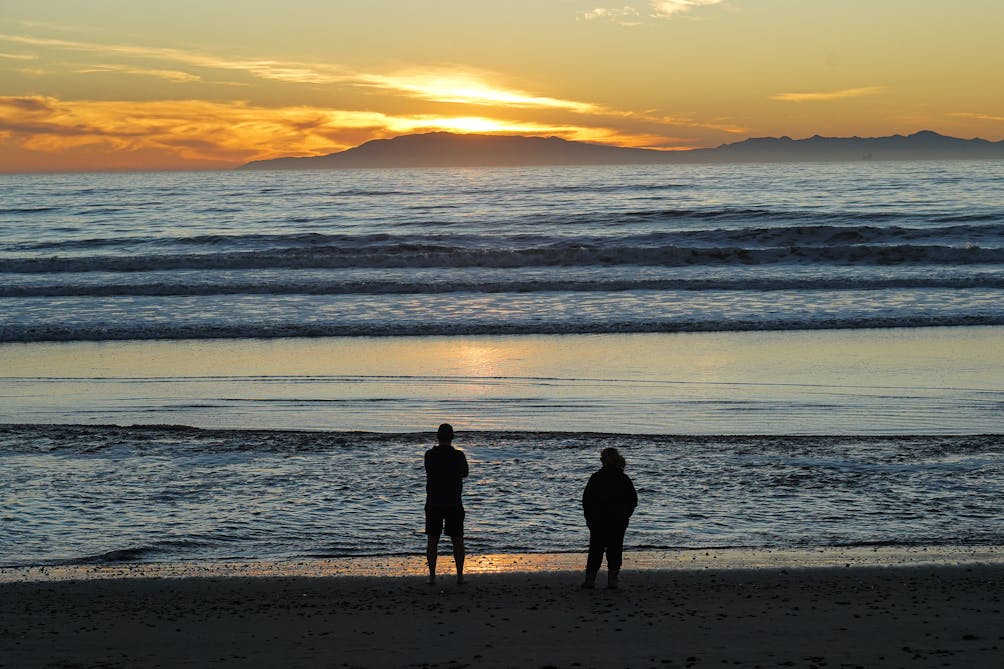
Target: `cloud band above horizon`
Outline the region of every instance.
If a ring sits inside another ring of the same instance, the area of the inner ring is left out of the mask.
[[[87,149],[92,152],[116,154],[118,162],[109,169],[138,169],[131,156],[145,163],[153,152],[163,155],[159,168],[198,167],[228,167],[250,161],[289,156],[314,156],[344,150],[368,140],[412,133],[442,131],[465,133],[546,134],[572,140],[614,144],[621,146],[650,146],[666,139],[662,136],[626,133],[610,128],[503,121],[474,116],[394,115],[375,112],[299,107],[268,108],[241,103],[219,103],[191,100],[156,101],[152,102],[76,100],[69,101],[48,97],[0,97],[0,139],[29,151],[54,153]]]

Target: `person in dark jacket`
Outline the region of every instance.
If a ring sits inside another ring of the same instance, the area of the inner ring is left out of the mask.
[[[437,434],[438,445],[425,453],[424,462],[427,478],[427,491],[425,507],[425,531],[427,535],[427,556],[430,585],[435,583],[439,539],[445,528],[445,533],[451,537],[459,584],[464,583],[463,571],[465,556],[463,523],[466,514],[461,499],[463,479],[468,476],[469,470],[465,454],[452,446],[454,432],[451,425],[445,423],[439,426]]]
[[[606,552],[608,572],[608,588],[616,590],[622,561],[623,543],[627,527],[638,501],[636,491],[630,478],[624,472],[626,462],[615,447],[601,450],[602,468],[591,476],[585,488],[582,499],[583,511],[590,534],[585,581],[582,588],[594,589],[596,577]]]

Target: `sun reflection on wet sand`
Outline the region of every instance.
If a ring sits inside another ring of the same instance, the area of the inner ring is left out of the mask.
[[[993,564],[1004,564],[1004,546],[951,546],[917,547],[876,546],[872,547],[833,547],[810,549],[695,549],[668,551],[628,551],[625,558],[625,570],[781,569],[840,567]],[[427,574],[424,557],[417,556],[380,556],[278,561],[139,563],[116,565],[88,565],[17,567],[0,567],[0,583],[135,578],[325,577],[423,577]],[[468,555],[465,567],[465,574],[579,572],[583,567],[585,555],[577,553],[506,554]],[[451,577],[452,559],[444,552],[441,556],[444,578]]]
[[[449,418],[467,430],[538,430],[681,434],[843,433],[950,433],[995,432],[999,423],[994,404],[1004,390],[1000,327],[883,330],[533,336],[385,337],[201,341],[161,341],[0,345],[0,394],[9,398],[0,410],[0,423],[181,424],[202,427],[389,431],[415,431]]]

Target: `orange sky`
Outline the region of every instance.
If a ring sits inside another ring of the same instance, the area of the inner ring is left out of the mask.
[[[364,2],[306,0],[264,1],[3,0],[0,6],[0,172],[92,170],[229,168],[254,159],[327,154],[376,138],[436,130],[551,135],[586,141],[667,149],[714,146],[756,135],[881,135],[929,129],[957,136],[1004,140],[1004,88],[999,83],[1004,57],[998,33],[1004,22],[1004,4],[996,0],[961,0],[951,3],[922,0],[645,0],[613,3],[573,0],[452,1],[370,0]]]

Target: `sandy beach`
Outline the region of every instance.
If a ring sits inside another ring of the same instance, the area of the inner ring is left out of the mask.
[[[0,662],[3,667],[148,667],[201,666],[268,667],[718,667],[997,667],[1004,666],[1004,567],[997,565],[914,566],[624,571],[621,590],[581,591],[577,571],[476,574],[460,587],[448,575],[431,587],[419,576],[371,577],[134,578],[6,583],[0,586]]]

